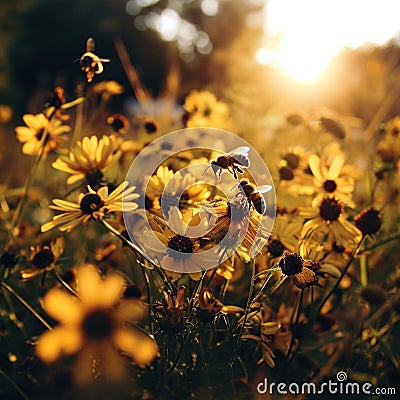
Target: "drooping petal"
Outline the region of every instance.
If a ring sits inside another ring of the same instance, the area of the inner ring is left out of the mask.
[[[132,357],[137,364],[142,367],[149,363],[157,356],[158,348],[157,344],[154,339],[136,330],[132,329],[117,329],[113,336],[113,340],[117,347],[127,354]]]
[[[49,290],[45,296],[43,301],[43,305],[46,313],[54,319],[61,322],[75,323],[81,319],[83,314],[82,304],[77,298],[63,290],[58,288],[54,288]]]
[[[51,363],[57,360],[61,355],[70,355],[76,353],[83,345],[83,338],[80,332],[80,330],[75,327],[60,326],[46,332],[40,336],[36,344],[35,350],[37,355],[46,363]]]

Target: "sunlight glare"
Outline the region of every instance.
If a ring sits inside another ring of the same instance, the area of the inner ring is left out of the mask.
[[[400,12],[400,0],[338,0],[332,1],[310,0],[269,0],[266,7],[265,39],[266,43],[256,54],[256,58],[259,63],[273,65],[281,68],[289,75],[301,82],[307,83],[317,80],[334,56],[345,47],[357,48],[366,43],[384,44],[392,38],[399,34],[398,16]]]

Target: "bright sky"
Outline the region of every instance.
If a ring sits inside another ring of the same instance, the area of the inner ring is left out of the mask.
[[[267,42],[256,54],[257,60],[263,64],[272,64],[282,68],[287,73],[298,80],[304,82],[310,82],[317,79],[332,58],[336,54],[344,47],[358,47],[366,43],[383,44],[400,33],[400,0],[269,0],[267,4],[265,29]],[[279,38],[278,43],[268,42],[268,38]]]

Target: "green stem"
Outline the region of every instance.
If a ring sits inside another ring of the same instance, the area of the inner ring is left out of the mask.
[[[123,236],[120,232],[113,227],[106,221],[102,217],[96,220],[102,225],[109,231],[115,235],[136,254],[140,254],[143,258],[151,264],[162,279],[164,283],[168,286],[169,290],[173,293],[173,287],[169,279],[164,272],[159,266],[155,264],[153,260],[148,257],[142,250],[130,241]]]
[[[57,271],[53,270],[52,271],[52,275],[60,282],[63,287],[73,295],[79,298],[78,294],[75,291],[68,283],[64,281],[60,275],[59,275]]]
[[[5,247],[6,249],[10,246],[12,237],[14,234],[14,230],[19,224],[22,216],[22,212],[27,200],[29,190],[32,184],[34,175],[35,175],[38,166],[44,152],[45,143],[47,139],[48,135],[48,128],[46,128],[43,133],[42,137],[39,143],[40,148],[34,160],[31,168],[27,178],[24,185],[24,191],[21,199],[18,204],[17,208],[12,218],[11,223],[11,227],[9,231],[10,236],[7,244]],[[51,119],[50,117],[49,124],[50,124]]]
[[[253,297],[252,303],[255,303],[262,294],[263,291],[271,278],[274,274],[276,272],[282,270],[279,268],[274,268],[266,270],[267,272],[265,279],[259,291],[254,298]],[[259,273],[254,277],[260,276],[260,273]]]
[[[251,263],[251,278],[249,291],[247,301],[245,312],[242,324],[241,325],[238,337],[236,341],[236,342],[233,353],[230,363],[231,368],[233,369],[233,365],[239,350],[241,340],[245,324],[246,324],[247,316],[248,316],[251,303],[254,289],[255,279],[255,260],[253,259]]]
[[[19,393],[22,398],[26,400],[30,400],[29,398],[18,386],[1,368],[0,370],[0,374],[15,390]]]
[[[25,306],[25,308],[33,314],[48,330],[52,330],[52,328],[43,318],[39,313],[30,306],[24,298],[17,293],[14,289],[4,282],[0,282],[1,286],[14,296],[16,298],[20,301],[21,304]]]
[[[317,311],[320,312],[325,304],[340,284],[345,275],[346,275],[347,271],[352,263],[357,252],[359,248],[365,237],[364,235],[354,248],[340,276],[332,287],[327,294],[318,307]]]
[[[302,303],[303,299],[304,289],[302,289],[298,297],[297,306],[293,311],[292,318],[295,313],[295,320],[293,325],[292,323],[292,334],[290,343],[289,348],[287,354],[287,358],[289,358],[293,348],[295,339],[295,330],[297,329],[300,316],[301,312]]]
[[[368,280],[367,261],[367,257],[366,255],[362,255],[360,258],[360,277],[362,286],[366,286],[368,284]]]
[[[378,242],[377,242],[365,247],[358,252],[357,251],[357,255],[361,254],[365,252],[368,252],[377,248],[394,240],[400,239],[400,232],[394,232],[381,240]]]

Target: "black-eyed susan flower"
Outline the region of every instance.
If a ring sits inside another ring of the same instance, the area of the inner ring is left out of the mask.
[[[40,336],[36,344],[35,350],[40,359],[47,363],[53,363],[61,357],[80,353],[74,370],[76,381],[84,383],[93,377],[93,366],[96,361],[103,366],[103,374],[111,378],[120,378],[124,371],[120,356],[121,352],[142,368],[156,357],[158,349],[156,343],[152,337],[141,332],[129,324],[143,317],[146,312],[146,307],[140,300],[132,298],[121,298],[127,285],[121,274],[112,272],[102,277],[94,265],[86,264],[79,267],[77,271],[77,298],[60,288],[54,288],[48,291],[43,300],[43,306],[47,314],[60,323],[52,330],[46,332]]]
[[[106,121],[108,125],[112,128],[113,132],[119,133],[121,134],[126,133],[126,132],[129,127],[129,121],[124,115],[116,113],[118,114],[112,114],[108,116],[107,115]]]
[[[301,210],[299,214],[310,220],[308,220],[304,225],[302,229],[301,236],[303,238],[308,238],[315,235],[328,235],[331,241],[335,241],[338,246],[349,240],[360,237],[360,231],[344,217],[344,206],[342,202],[334,197],[324,197],[319,203],[312,208],[307,210]]]
[[[96,191],[88,185],[88,192],[79,194],[78,203],[57,199],[53,200],[54,205],[49,206],[53,209],[62,213],[54,216],[52,221],[46,223],[41,227],[41,231],[45,232],[57,226],[62,231],[69,231],[81,224],[85,224],[91,219],[99,219],[112,212],[125,211],[132,211],[137,208],[137,204],[132,202],[140,196],[134,192],[135,187],[128,187],[128,182],[124,182],[110,193],[108,187],[102,187]]]
[[[69,151],[68,155],[62,155],[58,157],[56,161],[51,164],[57,170],[63,171],[71,175],[67,180],[67,184],[72,184],[80,181],[85,180],[92,186],[96,185],[103,179],[105,170],[110,167],[112,162],[117,162],[120,155],[117,138],[113,135],[109,136],[104,135],[100,139],[95,136],[88,137],[84,137],[82,141],[78,141]]]
[[[320,157],[314,154],[310,155],[309,160],[309,164],[310,170],[314,178],[315,189],[318,194],[313,200],[313,205],[317,204],[326,196],[334,196],[343,203],[352,207],[354,207],[354,203],[351,198],[354,190],[355,184],[354,178],[344,169],[344,156],[339,153],[334,155],[328,164],[324,164]],[[344,170],[347,173],[343,173]]]
[[[207,187],[202,182],[196,181],[195,177],[189,173],[182,174],[179,171],[175,173],[167,167],[161,165],[157,170],[155,175],[151,176],[148,183],[146,191],[146,196],[152,203],[152,209],[158,210],[161,206],[164,215],[168,215],[169,208],[174,205],[179,205],[179,209],[185,210],[189,207],[194,207],[199,203],[207,201],[211,194]]]
[[[143,232],[142,244],[146,252],[150,254],[159,261],[160,266],[171,276],[173,280],[177,279],[184,273],[188,273],[192,279],[198,280],[201,276],[201,270],[205,269],[215,262],[217,258],[212,252],[204,251],[200,247],[200,237],[190,237],[186,235],[190,222],[187,225],[184,221],[181,213],[177,207],[174,206],[169,209],[168,218],[168,225],[159,223],[162,232],[158,232],[151,230],[147,230]]]
[[[283,214],[279,213],[276,216],[273,228],[266,247],[268,254],[273,260],[283,255],[284,250],[295,251],[297,246],[303,224],[303,219],[287,213]]]
[[[65,133],[69,132],[71,128],[67,125],[63,125],[63,121],[54,117],[49,119],[42,113],[37,114],[26,114],[23,116],[23,120],[27,126],[17,126],[15,130],[17,140],[23,143],[22,149],[22,153],[28,155],[34,155],[39,152],[41,145],[41,140],[45,132],[47,136],[43,144],[43,155],[45,156],[50,152],[55,150],[66,141]]]
[[[238,247],[239,255],[248,258],[247,253],[256,244],[257,236],[263,228],[258,218],[251,211],[247,200],[240,197],[235,197],[229,200],[221,199],[216,199],[209,203],[202,204],[202,209],[199,213],[204,213],[209,216],[210,221],[215,218],[215,224],[207,235],[213,242],[220,243],[223,239],[227,248],[231,248]]]
[[[229,109],[226,103],[218,100],[214,93],[207,91],[192,90],[185,99],[183,107],[187,113],[184,118],[185,127],[209,127],[225,129],[229,121]]]
[[[32,246],[30,250],[31,250],[31,255],[28,261],[30,263],[31,267],[21,271],[20,274],[22,280],[29,280],[34,278],[42,274],[47,271],[50,271],[54,269],[57,261],[64,250],[65,242],[63,237],[59,236],[53,241],[51,241],[49,245],[39,246]]]

